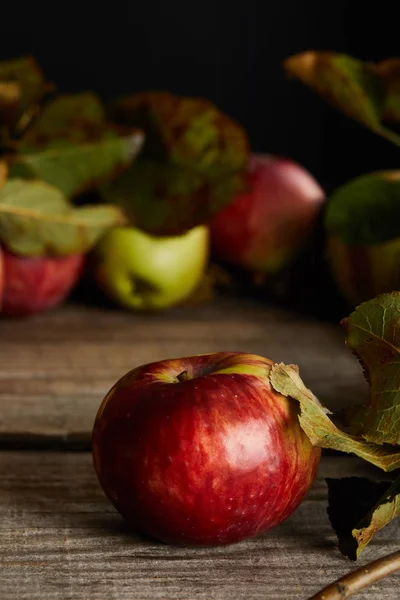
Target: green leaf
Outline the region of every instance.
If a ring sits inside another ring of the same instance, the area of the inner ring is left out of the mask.
[[[33,57],[29,56],[0,62],[0,124],[9,126],[12,129],[17,129],[16,133],[23,130],[29,123],[31,118],[35,113],[35,107],[43,98],[48,93],[55,87],[47,81],[39,66]]]
[[[89,92],[84,92],[79,94],[60,95],[46,105],[36,120],[23,137],[18,146],[19,153],[10,157],[10,177],[23,178],[38,178],[58,188],[69,198],[96,187],[101,183],[111,179],[130,165],[138,153],[143,143],[142,132],[129,130],[129,134],[123,135],[108,126],[105,119],[105,110],[97,96]]]
[[[211,215],[223,207],[226,203],[242,186],[241,174],[237,173],[222,179],[213,180],[204,175],[172,163],[166,164],[139,158],[130,168],[112,182],[102,188],[102,195],[107,202],[114,203],[123,208],[132,224],[145,231],[155,234],[176,235],[208,221]]]
[[[400,445],[400,298],[400,292],[392,292],[373,299],[360,305],[343,323],[347,333],[347,345],[358,358],[361,363],[370,386],[370,394],[369,403],[362,416],[358,415],[358,422],[362,424],[360,433],[364,439],[377,444],[393,444]]]
[[[229,202],[237,192],[243,189],[244,170],[249,158],[249,144],[246,134],[242,128],[210,102],[201,99],[176,96],[165,92],[148,92],[122,98],[114,105],[113,116],[118,124],[143,129],[147,140],[140,156],[131,169],[103,189],[103,195],[107,202],[115,202],[123,207],[133,224],[151,233],[169,235],[178,234],[208,220],[216,212]]]
[[[20,151],[29,151],[46,148],[58,147],[67,144],[76,144],[97,141],[103,136],[105,125],[105,110],[99,98],[93,92],[84,92],[76,94],[59,95],[45,105],[36,120],[23,137],[19,146]]]
[[[341,479],[327,479],[329,495],[329,502],[328,515],[339,540],[339,548],[341,552],[352,560],[356,560],[367,545],[373,538],[375,534],[395,518],[400,516],[400,476],[393,482],[374,482],[364,478],[350,477]]]
[[[89,206],[77,208],[72,207],[60,190],[41,181],[28,181],[16,179],[12,179],[7,181],[0,193],[0,239],[8,249],[15,253],[28,256],[49,254],[56,255],[64,255],[87,252],[110,227],[123,224],[124,220],[122,213],[115,206]]]
[[[385,90],[385,98],[383,119],[386,121],[399,122],[400,120],[400,58],[391,58],[370,67],[380,79]]]
[[[310,390],[306,388],[299,375],[297,367],[292,365],[276,364],[271,368],[270,379],[271,384],[276,391],[299,402],[300,408],[299,422],[313,445],[323,448],[327,448],[347,453],[352,453],[387,471],[391,471],[400,467],[400,449],[390,446],[371,443],[342,431],[335,425],[328,415],[326,410]]]
[[[361,176],[340,187],[334,192],[329,200],[325,215],[325,228],[328,233],[353,246],[367,246],[389,241],[400,237],[400,171],[381,171]]]
[[[397,100],[394,100],[396,94],[391,91],[388,95],[388,88],[383,79],[373,64],[363,62],[351,56],[327,51],[307,51],[290,57],[284,61],[284,68],[289,75],[298,79],[317,93],[328,102],[350,117],[396,144],[400,146],[400,138],[392,131],[382,126],[382,121],[390,115],[394,103],[397,111]]]
[[[85,191],[95,188],[102,182],[110,179],[129,166],[135,158],[141,147],[144,138],[140,132],[135,132],[127,136],[121,137],[108,137],[91,143],[73,144],[54,144],[50,147],[41,151],[17,154],[9,158],[10,167],[9,176],[13,178],[25,178],[29,179],[38,178],[59,189],[66,197],[71,198]]]
[[[245,167],[248,159],[249,143],[245,131],[234,121],[222,112],[211,102],[200,98],[182,97],[166,92],[145,92],[134,95],[122,97],[114,105],[113,113],[115,121],[122,125],[143,129],[147,135],[143,154],[148,158],[166,160],[200,173],[206,173],[214,177],[225,175]]]

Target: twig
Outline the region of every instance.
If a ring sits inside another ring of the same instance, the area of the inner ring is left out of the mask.
[[[400,550],[388,555],[350,573],[337,580],[309,599],[310,600],[343,600],[348,598],[362,589],[399,570],[400,570]]]

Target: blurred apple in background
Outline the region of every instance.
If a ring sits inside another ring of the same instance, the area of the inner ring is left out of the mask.
[[[240,194],[211,220],[210,227],[212,250],[216,258],[251,271],[272,274],[277,272],[284,267],[293,259],[312,231],[325,199],[324,191],[311,174],[298,164],[287,158],[269,155],[252,155],[248,168],[247,179],[248,190]]]
[[[201,281],[207,267],[209,251],[209,232],[205,226],[197,226],[181,236],[165,237],[155,237],[132,227],[121,227],[112,229],[102,238],[95,251],[95,278],[99,286],[109,297],[122,306],[130,309],[145,310],[163,309],[179,303],[189,296]]]
[[[54,307],[65,299],[77,282],[83,270],[85,256],[79,254],[60,257],[41,256],[37,257],[25,257],[16,255],[3,248],[3,296],[1,306],[1,313],[10,316],[27,316]]]
[[[400,170],[385,170],[362,175],[347,182],[335,190],[329,199],[324,216],[324,225],[326,241],[326,254],[334,280],[339,291],[349,304],[355,306],[374,297],[400,288]]]

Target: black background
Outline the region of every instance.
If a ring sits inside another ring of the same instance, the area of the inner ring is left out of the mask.
[[[242,0],[204,0],[200,2],[149,0],[126,2],[109,1],[103,5],[83,0],[79,3],[14,3],[2,8],[0,58],[8,58],[27,53],[34,54],[50,78],[56,82],[60,90],[94,89],[106,99],[121,93],[147,89],[167,89],[182,94],[206,96],[243,124],[248,131],[254,151],[286,154],[302,162],[324,183],[332,186],[358,174],[375,169],[399,166],[398,150],[333,110],[298,82],[286,80],[281,65],[285,57],[305,49],[329,49],[350,53],[364,60],[377,60],[400,54],[398,44],[398,22],[392,13],[397,1],[374,3],[369,10],[366,3],[355,0]]]

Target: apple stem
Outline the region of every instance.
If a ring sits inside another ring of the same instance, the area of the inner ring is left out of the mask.
[[[349,573],[326,587],[315,595],[309,598],[309,600],[343,600],[348,598],[362,589],[399,570],[400,570],[400,551],[396,551],[363,567]]]
[[[189,380],[189,375],[187,370],[185,370],[180,373],[180,374],[177,375],[177,380],[180,382],[184,382]]]

